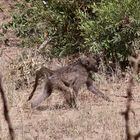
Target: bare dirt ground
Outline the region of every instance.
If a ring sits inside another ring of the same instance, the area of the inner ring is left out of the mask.
[[[90,93],[86,89],[82,89],[79,94],[77,100],[78,110],[64,107],[63,108],[64,100],[60,92],[55,91],[46,101],[45,100],[38,109],[30,109],[30,104],[26,101],[28,97],[32,87],[15,90],[15,84],[12,80],[10,75],[11,69],[11,62],[15,61],[17,57],[21,50],[14,46],[15,42],[12,45],[12,40],[9,47],[5,45],[3,40],[0,40],[0,52],[2,51],[0,58],[0,71],[4,74],[3,83],[4,87],[7,97],[9,105],[9,110],[12,122],[16,136],[16,140],[125,140],[125,123],[124,118],[121,114],[122,111],[125,111],[126,105],[126,98],[118,97],[126,95],[126,90],[128,83],[128,78],[124,78],[120,79],[115,76],[107,81],[102,74],[99,78],[95,83],[101,90],[111,98],[112,102],[107,102],[97,97]],[[140,91],[139,93],[140,85],[136,83],[133,90],[134,100],[132,106],[135,113],[131,113],[131,127],[133,134],[137,133],[140,129]],[[0,6],[3,10],[0,13],[0,25],[10,19],[9,13],[10,5],[10,1],[0,0]],[[8,140],[9,138],[7,129],[7,125],[3,117],[2,106],[2,102],[0,98],[0,140]],[[5,37],[11,40],[16,37],[14,37],[12,32],[9,36],[5,33]],[[53,62],[50,67],[52,67],[55,65],[61,66]],[[65,65],[63,60],[61,65]],[[40,92],[40,88],[39,88],[37,92]]]

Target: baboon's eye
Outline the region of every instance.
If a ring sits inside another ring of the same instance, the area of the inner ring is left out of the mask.
[[[87,65],[91,64],[89,63],[91,62],[87,61]]]

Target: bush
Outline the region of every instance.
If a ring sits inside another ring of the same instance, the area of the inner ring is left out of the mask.
[[[82,35],[84,39],[84,42],[83,47],[89,48],[91,50],[95,52],[96,51],[102,51],[104,55],[105,55],[107,59],[111,59],[114,62],[121,61],[125,61],[127,60],[129,55],[135,54],[135,50],[140,48],[136,48],[132,45],[134,40],[140,36],[138,36],[140,21],[140,7],[138,6],[140,2],[136,0],[127,0],[117,1],[105,0],[107,1],[103,1],[99,4],[95,4],[88,6],[91,8],[95,18],[92,18],[83,12],[79,10],[79,14],[81,18],[81,22],[80,26],[79,26],[82,31]]]
[[[51,39],[51,54],[54,56],[62,56],[71,54],[79,52],[87,52],[102,53],[107,62],[111,60],[115,63],[123,61],[127,61],[129,55],[135,54],[135,50],[139,50],[139,48],[134,46],[133,43],[139,36],[140,18],[140,7],[137,5],[140,5],[140,1],[136,0],[121,0],[123,1],[115,0],[116,1],[108,0],[48,0],[44,1],[32,0],[27,0],[20,4],[16,4],[16,14],[13,15],[13,20],[9,25],[14,28],[18,36],[19,36],[23,39],[22,46],[35,46],[39,44],[45,40],[47,34]]]

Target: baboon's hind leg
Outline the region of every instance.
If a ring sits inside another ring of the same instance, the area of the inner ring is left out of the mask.
[[[32,108],[36,107],[47,98],[51,95],[52,91],[52,86],[51,82],[47,79],[45,82],[44,88],[42,93],[31,102],[31,106]]]
[[[87,85],[87,89],[93,93],[106,100],[107,101],[112,101],[109,99],[110,98],[106,96],[94,86],[91,78],[88,78],[86,85]]]

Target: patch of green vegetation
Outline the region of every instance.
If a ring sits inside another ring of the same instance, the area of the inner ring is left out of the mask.
[[[103,54],[103,58],[105,59],[107,63],[111,60],[114,63],[127,61],[129,55],[134,55],[139,48],[139,47],[133,45],[134,41],[139,38],[140,18],[140,1],[136,0],[113,0],[115,1],[109,0],[39,0],[25,0],[21,3],[18,3],[15,5],[16,9],[12,21],[6,28],[9,26],[13,28],[16,32],[17,36],[23,39],[22,46],[27,47],[32,47],[42,43],[46,38],[46,33],[51,39],[50,43],[52,47],[50,51],[53,56],[63,56],[68,55],[79,52],[90,52],[99,53]]]

